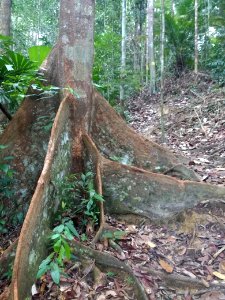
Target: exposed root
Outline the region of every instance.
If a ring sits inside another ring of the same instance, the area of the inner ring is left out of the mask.
[[[138,279],[134,274],[133,271],[129,265],[106,253],[101,252],[93,249],[89,247],[85,246],[80,243],[76,241],[70,242],[73,247],[73,253],[79,257],[81,257],[86,256],[95,259],[96,263],[105,267],[115,268],[128,273],[131,277],[133,280],[136,286],[137,299],[142,300],[148,300],[148,298],[143,287]]]
[[[190,278],[182,275],[168,274],[163,271],[160,271],[145,267],[141,267],[137,269],[137,272],[154,276],[159,278],[164,282],[165,282],[168,287],[171,287],[179,289],[187,289],[187,288],[191,290],[200,289],[204,289],[207,291],[212,291],[210,290],[225,288],[225,285],[220,283],[216,284],[214,283],[207,287],[208,283],[202,281],[198,279]]]
[[[99,153],[94,143],[90,137],[86,134],[83,135],[83,140],[88,151],[88,155],[92,161],[92,162],[94,165],[96,176],[96,185],[98,194],[102,195],[103,194],[102,187],[102,183],[101,168],[100,166],[101,162],[101,158]],[[102,233],[105,223],[104,206],[103,202],[99,202],[100,216],[100,225],[98,230],[92,242],[92,244],[96,243],[99,239]]]
[[[115,242],[111,239],[109,239],[109,245],[121,255],[123,252],[122,248]]]
[[[168,220],[172,218],[177,214],[189,208],[193,207],[201,201],[211,199],[216,200],[221,199],[225,199],[225,187],[222,187],[194,181],[183,181],[166,175],[153,173],[142,169],[126,165],[123,165],[103,158],[102,163],[103,187],[103,193],[106,200],[106,207],[109,213],[120,214],[126,214],[131,213],[141,215],[157,222]]]

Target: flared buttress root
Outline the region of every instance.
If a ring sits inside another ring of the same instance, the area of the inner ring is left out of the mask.
[[[191,170],[183,166],[181,167],[184,158],[180,157],[176,157],[167,149],[147,139],[145,139],[132,130],[101,95],[96,92],[93,93],[95,109],[95,115],[94,113],[91,132],[91,136],[102,155],[109,159],[118,161],[124,164],[131,165],[147,170],[158,173],[162,173],[167,172],[167,175],[177,176],[178,178],[186,180],[199,180],[198,176]]]
[[[184,181],[165,175],[153,173],[142,169],[124,165],[103,158],[102,166],[103,184],[103,193],[106,200],[106,208],[108,212],[118,214],[127,214],[132,213],[147,217],[157,222],[164,221],[171,218],[176,214],[194,206],[201,201],[211,199],[225,199],[225,187],[220,187],[208,184],[192,181]]]
[[[102,187],[101,165],[101,157],[94,143],[90,137],[90,136],[85,133],[86,134],[83,134],[82,138],[84,142],[87,153],[88,159],[88,163],[92,162],[91,163],[94,170],[95,176],[95,183],[96,189],[98,194],[102,195],[103,194]],[[100,225],[98,231],[95,236],[92,242],[92,243],[96,243],[99,239],[103,230],[105,222],[104,210],[104,206],[103,202],[99,202],[100,216]]]

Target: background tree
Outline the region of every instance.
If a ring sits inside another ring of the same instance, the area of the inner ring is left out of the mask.
[[[12,1],[10,0],[1,0],[0,3],[0,34],[7,36],[10,36],[11,30],[11,11]]]
[[[126,75],[125,72],[126,74],[126,0],[122,0],[122,31],[121,50],[121,76],[120,95],[120,102],[122,107],[124,108],[124,85],[123,81]]]
[[[197,75],[198,71],[198,0],[195,0],[195,5],[194,3],[195,7],[195,47],[194,64],[194,71]]]
[[[154,36],[153,32],[154,16],[154,1],[152,0],[148,0],[147,3],[147,18],[146,22],[147,26],[147,52],[146,62],[147,70],[147,82],[148,84],[149,69],[150,71],[150,92],[151,94],[156,92],[156,87],[155,68],[154,49]]]

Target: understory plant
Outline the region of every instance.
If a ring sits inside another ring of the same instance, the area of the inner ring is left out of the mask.
[[[7,228],[7,220],[8,222],[11,218],[15,217],[10,215],[10,210],[15,202],[13,198],[14,193],[13,186],[13,174],[14,172],[10,166],[10,161],[14,158],[11,156],[4,156],[0,161],[0,234],[5,233],[7,233],[8,229]],[[2,150],[8,147],[5,145],[0,145],[0,155],[2,151]],[[13,205],[9,205],[10,202]]]
[[[39,270],[37,274],[37,278],[39,278],[43,275],[49,270],[53,281],[57,284],[59,284],[60,278],[60,274],[64,268],[64,264],[65,260],[71,260],[71,248],[68,242],[72,240],[76,237],[79,238],[78,233],[73,224],[73,221],[68,218],[63,218],[62,223],[54,228],[50,237],[52,244],[52,251],[48,257],[44,260],[42,262],[39,267]]]
[[[38,69],[43,61],[49,53],[52,48],[44,46],[39,46],[31,47],[28,51],[29,55],[26,56],[20,53],[11,50],[10,48],[13,42],[6,37],[0,35],[0,44],[1,48],[0,59],[0,103],[5,106],[6,106],[8,111],[12,114],[17,110],[25,95],[28,93],[29,87],[31,87],[30,90],[35,90],[44,97],[49,97],[49,94],[54,94],[58,92],[58,88],[51,86],[47,86],[42,73],[38,72]],[[33,96],[31,92],[31,96]]]
[[[51,244],[51,252],[47,258],[40,264],[37,275],[37,279],[49,271],[54,283],[59,284],[60,280],[60,275],[63,271],[65,267],[65,262],[71,259],[71,248],[69,242],[76,238],[84,242],[87,238],[86,233],[82,233],[82,229],[86,226],[91,223],[93,226],[98,224],[100,211],[98,204],[99,201],[103,201],[103,197],[95,191],[94,184],[94,175],[92,172],[88,172],[79,176],[73,174],[67,177],[61,183],[55,184],[58,188],[57,193],[57,197],[60,201],[59,209],[55,217],[56,224],[58,225],[53,228],[50,238]],[[74,222],[79,223],[78,229],[75,229]],[[77,222],[76,217],[79,221]]]

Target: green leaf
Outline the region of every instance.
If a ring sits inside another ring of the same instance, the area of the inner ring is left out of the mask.
[[[65,257],[69,260],[71,257],[71,249],[69,245],[66,241],[63,241],[64,246],[65,250]]]
[[[58,259],[57,259],[60,265],[62,265],[63,259],[64,259],[65,249],[63,244],[60,248]]]
[[[54,252],[58,253],[60,249],[62,243],[62,239],[61,238],[57,240],[57,241],[53,246]]]
[[[7,173],[10,167],[8,164],[0,164],[0,170],[1,170],[6,173]]]
[[[67,228],[69,227],[65,227],[64,233],[65,237],[69,240],[73,240],[74,238],[71,233],[69,229]]]
[[[93,204],[93,200],[91,198],[88,202],[86,207],[89,212]]]
[[[81,174],[81,178],[84,182],[86,180],[86,176],[83,174]]]
[[[91,189],[93,190],[89,190],[90,198],[91,198],[96,194],[95,190]]]
[[[51,238],[52,239],[54,240],[55,239],[59,238],[60,236],[61,235],[57,233],[57,234],[52,235]]]
[[[75,236],[79,238],[79,235],[75,227],[74,226],[73,221],[71,220],[65,223],[65,224],[74,235]]]
[[[37,274],[36,277],[38,279],[42,276],[50,269],[50,265],[45,265],[45,266],[39,269]]]
[[[103,196],[97,193],[95,193],[94,198],[99,201],[102,202],[104,201]]]
[[[48,265],[51,261],[54,255],[54,253],[51,253],[47,258],[42,261],[39,267],[39,269],[44,269],[42,268],[46,267],[46,265]]]
[[[51,269],[50,273],[52,278],[54,282],[58,285],[60,281],[60,271],[59,267],[56,263],[52,262],[51,265]]]
[[[62,233],[64,229],[65,225],[64,227],[64,224],[61,224],[57,226],[53,229],[53,232]]]
[[[40,46],[34,46],[29,48],[28,51],[30,60],[32,60],[35,64],[38,68],[39,67],[49,54],[51,50],[51,47],[46,46],[42,45]]]

